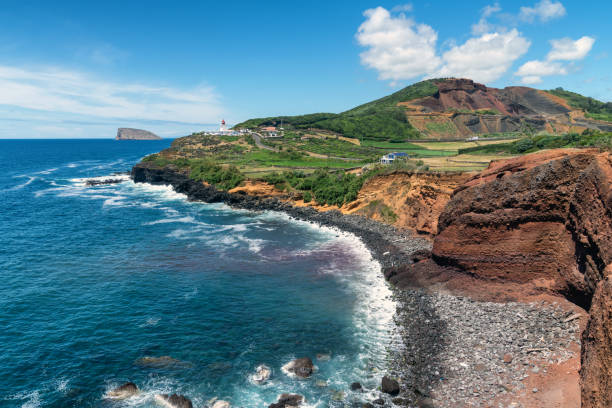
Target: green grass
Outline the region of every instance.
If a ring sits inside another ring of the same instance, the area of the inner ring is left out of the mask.
[[[565,90],[562,87],[547,91],[548,92],[566,100],[572,108],[582,109],[587,113],[586,116],[595,119],[607,121],[612,121],[612,102],[605,103],[590,97],[586,97],[577,93]]]
[[[512,143],[494,144],[463,149],[459,149],[459,154],[470,154],[475,155],[496,153],[519,154],[529,153],[545,149],[580,147],[597,147],[607,149],[612,149],[612,132],[605,133],[587,130],[581,134],[573,133],[559,136],[553,135],[540,135],[529,138],[523,138]]]

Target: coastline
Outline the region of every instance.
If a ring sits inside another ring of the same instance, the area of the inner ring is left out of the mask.
[[[560,402],[569,407],[580,406],[578,383],[573,384],[564,377],[562,382],[552,387],[561,394],[553,399],[544,393],[537,394],[539,388],[527,389],[534,384],[542,387],[559,367],[577,374],[579,353],[578,340],[580,329],[576,321],[562,323],[568,314],[566,304],[559,305],[550,299],[540,303],[501,303],[483,302],[434,290],[396,288],[390,285],[398,305],[394,318],[403,344],[402,349],[389,351],[388,376],[399,380],[402,392],[398,395],[381,394],[372,403],[387,406],[404,406],[412,404],[424,407],[448,407],[470,405],[478,406],[491,401],[525,407],[547,407],[546,402],[553,404]],[[296,219],[342,230],[353,234],[361,240],[379,265],[387,281],[392,277],[395,268],[421,260],[431,249],[431,243],[424,239],[359,215],[346,215],[336,211],[319,212],[311,207],[297,207],[274,198],[262,198],[239,193],[231,194],[192,180],[185,174],[170,168],[159,168],[146,163],[139,163],[131,170],[131,177],[135,183],[172,186],[177,193],[185,194],[189,200],[211,203],[224,203],[234,208],[256,211],[278,211]],[[574,403],[578,394],[578,406]],[[507,361],[507,355],[513,356]]]

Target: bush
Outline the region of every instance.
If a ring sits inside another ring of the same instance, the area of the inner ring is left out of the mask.
[[[245,177],[234,165],[225,167],[209,161],[199,161],[195,163],[191,163],[190,177],[197,181],[204,181],[213,185],[223,190],[228,190],[234,188],[244,181]]]

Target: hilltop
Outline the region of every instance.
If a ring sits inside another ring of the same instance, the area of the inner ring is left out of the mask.
[[[319,129],[335,132],[344,136],[362,140],[385,141],[403,141],[413,139],[456,139],[479,135],[547,132],[551,134],[562,134],[570,132],[581,132],[588,129],[612,132],[612,103],[606,103],[558,88],[554,90],[546,91],[525,87],[491,88],[468,79],[449,78],[428,80],[416,83],[390,95],[361,105],[341,113],[318,113],[296,116],[282,116],[251,119],[236,125],[235,128],[247,128],[252,129],[263,126],[277,126],[282,123],[287,129]]]

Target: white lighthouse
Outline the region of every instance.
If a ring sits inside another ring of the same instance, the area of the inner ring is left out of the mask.
[[[223,119],[221,122],[219,130],[222,134],[223,133],[227,132],[227,128],[225,120]]]

